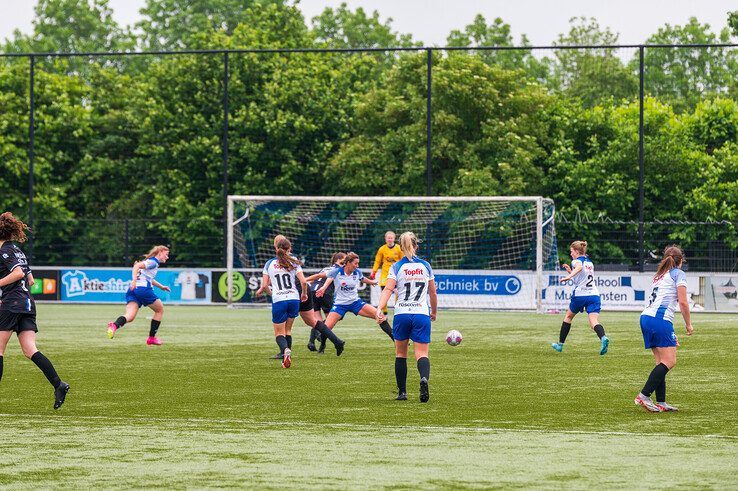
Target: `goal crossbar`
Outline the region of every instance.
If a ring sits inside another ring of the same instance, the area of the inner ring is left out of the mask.
[[[478,202],[529,202],[535,206],[535,285],[536,289],[535,310],[542,313],[542,299],[544,260],[544,236],[543,227],[553,220],[553,215],[544,218],[544,203],[554,206],[552,200],[539,196],[414,196],[408,197],[386,196],[286,196],[264,195],[228,195],[227,200],[227,220],[228,224],[227,249],[227,297],[228,305],[232,304],[234,260],[234,235],[233,230],[236,225],[249,218],[248,210],[241,216],[235,217],[235,204],[241,202],[261,203],[268,202],[319,202],[388,203],[392,202],[401,203],[424,203],[447,202],[451,203]]]

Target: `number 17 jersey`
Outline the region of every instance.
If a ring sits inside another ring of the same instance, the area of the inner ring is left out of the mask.
[[[417,314],[430,315],[428,292],[428,283],[435,278],[429,263],[417,257],[410,259],[404,257],[394,264],[389,271],[388,278],[396,280],[397,300],[394,307],[394,314]]]

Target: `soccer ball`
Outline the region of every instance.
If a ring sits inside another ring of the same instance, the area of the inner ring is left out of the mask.
[[[462,334],[457,330],[452,330],[447,333],[446,338],[446,342],[451,346],[455,346],[459,345],[462,341]]]

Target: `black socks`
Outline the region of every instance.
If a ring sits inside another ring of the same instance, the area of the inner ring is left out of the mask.
[[[162,321],[156,320],[152,320],[151,323],[150,328],[149,337],[155,337],[160,326],[161,322]]]
[[[388,321],[384,320],[380,325],[380,327],[394,342],[394,338],[392,333],[392,329]]]
[[[61,380],[54,368],[51,362],[38,350],[31,358],[31,359],[38,367],[44,374],[49,382],[56,388],[61,384]]]
[[[0,356],[0,381],[2,380],[3,370],[3,356]]]
[[[563,322],[562,323],[560,331],[559,341],[562,345],[565,341],[570,331],[571,327],[571,323]]]
[[[320,332],[324,339],[328,339],[335,345],[342,344],[342,341],[335,335],[331,329],[329,329],[323,321],[318,321],[315,328]]]
[[[395,371],[397,387],[399,392],[406,392],[407,365],[407,359],[403,358],[395,357]]]
[[[317,329],[313,328],[312,328],[310,332],[309,344],[314,344],[315,340],[316,342],[317,333],[318,333]]]
[[[596,324],[593,329],[599,338],[600,339],[602,339],[605,335],[604,327],[600,324]]]
[[[279,335],[277,336],[276,337],[276,343],[278,344],[280,351],[281,354],[284,354],[285,351],[288,347],[287,341],[284,335]]]
[[[656,401],[661,403],[666,402],[666,388],[665,377],[664,379],[659,386],[657,386],[655,390],[656,397]]]
[[[287,344],[287,346],[290,350],[292,347],[292,336],[290,335],[286,335],[285,337]]]
[[[424,378],[429,381],[430,373],[430,362],[428,357],[422,357],[417,360],[417,366],[421,379]]]
[[[119,328],[123,327],[127,322],[127,319],[123,316],[119,316],[114,322],[115,325]]]
[[[646,383],[644,387],[641,392],[645,396],[651,397],[649,396],[664,382],[664,396],[665,394],[665,377],[669,370],[667,366],[662,363],[657,364],[650,374]]]

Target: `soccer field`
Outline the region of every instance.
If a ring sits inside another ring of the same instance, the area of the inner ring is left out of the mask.
[[[72,387],[64,407],[54,412],[52,390],[37,367],[23,357],[14,337],[5,353],[5,371],[0,387],[1,485],[15,488],[86,487],[427,487],[738,487],[738,359],[733,347],[738,345],[738,316],[695,314],[695,336],[683,335],[683,321],[676,323],[681,345],[677,367],[668,377],[668,401],[680,408],[679,413],[649,414],[632,404],[653,364],[651,352],[643,349],[637,313],[604,313],[601,319],[612,341],[610,353],[600,358],[598,341],[582,317],[576,319],[563,354],[555,353],[548,344],[557,339],[561,316],[526,314],[441,312],[433,332],[430,403],[418,403],[418,378],[414,361],[408,361],[408,402],[395,402],[394,353],[391,342],[372,321],[349,317],[335,331],[347,342],[345,354],[337,358],[330,344],[324,356],[307,351],[308,328],[296,320],[293,367],[286,371],[268,357],[276,351],[268,310],[234,310],[200,307],[167,307],[160,334],[165,346],[149,349],[144,343],[149,325],[143,315],[109,341],[104,324],[121,313],[121,306],[39,305],[39,346]],[[442,339],[450,328],[460,329],[465,339],[458,348],[448,347]]]

